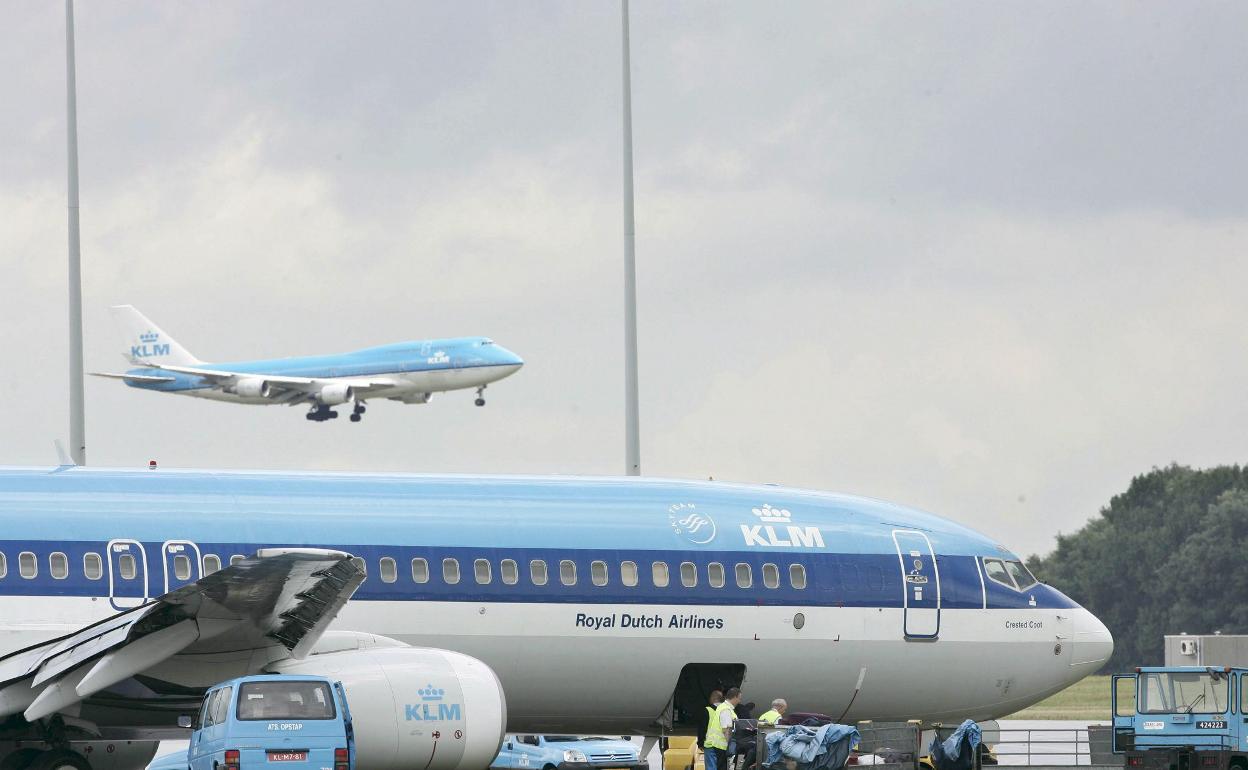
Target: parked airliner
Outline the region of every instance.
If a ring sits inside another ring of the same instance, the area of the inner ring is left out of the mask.
[[[352,403],[351,421],[360,422],[368,400],[383,398],[409,404],[426,404],[435,392],[475,388],[477,406],[484,406],[485,387],[518,371],[524,363],[520,357],[483,336],[413,341],[368,348],[343,354],[223,363],[203,363],[131,305],[110,308],[125,341],[123,355],[137,367],[122,373],[91,373],[97,376],[119,379],[134,388],[247,404],[309,404],[308,420],[323,421],[338,417],[332,406]]]
[[[0,716],[7,736],[38,737],[60,723],[81,725],[80,740],[170,738],[178,715],[196,709],[196,694],[226,678],[261,671],[331,675],[362,692],[385,685],[394,691],[365,698],[384,712],[369,720],[396,766],[465,769],[496,749],[501,730],[650,735],[696,731],[710,688],[741,683],[752,700],[786,697],[792,708],[854,720],[991,718],[1014,712],[1096,671],[1110,655],[1113,639],[1098,619],[1060,592],[1038,581],[1006,546],[943,518],[879,501],[775,486],[645,479],[62,469],[0,469]],[[361,743],[360,770],[392,767]]]

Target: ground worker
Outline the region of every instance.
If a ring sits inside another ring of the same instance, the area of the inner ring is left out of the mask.
[[[700,749],[705,749],[704,741],[706,735],[714,722],[716,708],[723,701],[723,694],[721,690],[715,689],[710,694],[709,699],[709,703],[706,707],[707,714],[705,727],[697,737],[697,744]]]
[[[741,701],[741,693],[738,687],[732,687],[725,694],[724,700],[717,706],[713,723],[708,729],[704,743],[705,751],[705,765],[707,770],[728,770],[728,744],[736,717],[735,708]]]
[[[772,701],[771,709],[759,716],[758,721],[760,725],[775,726],[787,710],[787,703],[783,698],[778,698]]]

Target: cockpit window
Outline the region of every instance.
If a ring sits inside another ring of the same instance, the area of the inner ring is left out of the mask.
[[[1013,589],[1018,589],[1013,581],[1002,560],[993,558],[984,558],[983,563],[986,576],[993,581]]]
[[[984,557],[983,562],[985,574],[989,579],[1015,590],[1023,591],[1038,583],[1038,582],[1021,561],[992,558]]]
[[[1006,567],[1017,586],[1019,590],[1025,590],[1038,582],[1021,561],[1007,561]]]
[[[488,338],[480,340],[479,345],[484,346],[491,345],[495,344],[493,340]]]

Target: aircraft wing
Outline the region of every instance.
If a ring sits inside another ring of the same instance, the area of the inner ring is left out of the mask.
[[[397,383],[389,379],[366,378],[354,379],[335,378],[331,380],[322,378],[297,377],[259,373],[234,372],[193,367],[145,362],[139,362],[140,366],[201,377],[224,389],[232,386],[243,379],[261,379],[276,391],[273,400],[295,403],[309,399],[331,382],[346,384],[358,393],[367,393],[368,391],[392,387]]]
[[[350,556],[338,550],[302,549],[264,549],[226,568],[166,594],[142,606],[118,614],[70,634],[0,657],[0,718],[22,711],[29,722],[75,706],[84,698],[131,677],[166,664],[176,664],[178,656],[241,656],[250,673],[277,659],[304,657],[365,578]]]
[[[121,373],[112,373],[92,372],[91,375],[101,377],[125,380],[143,383],[154,383],[173,382],[177,378],[170,376],[140,375]]]

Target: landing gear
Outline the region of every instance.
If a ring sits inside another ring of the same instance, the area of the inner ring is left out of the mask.
[[[321,422],[339,417],[337,412],[322,404],[317,404],[306,415],[307,420]]]
[[[483,407],[486,403],[483,397],[483,394],[486,386],[484,385],[477,388],[477,397],[475,401],[475,405],[479,407]]]
[[[350,416],[350,421],[360,423],[363,414],[367,409],[362,401],[356,401],[354,404],[353,412]]]

